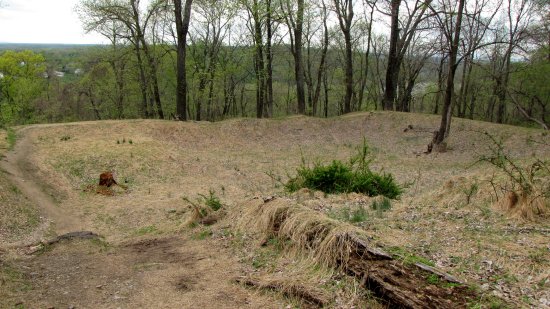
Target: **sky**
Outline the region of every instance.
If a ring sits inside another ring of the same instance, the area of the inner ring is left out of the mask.
[[[96,44],[105,43],[101,36],[91,33],[86,35],[78,16],[74,9],[80,0],[0,0],[0,42],[5,43],[51,43],[74,44]]]

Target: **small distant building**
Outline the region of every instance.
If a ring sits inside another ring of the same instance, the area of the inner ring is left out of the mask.
[[[75,70],[74,73],[76,75],[78,75],[83,74],[83,70],[79,68]]]
[[[52,73],[52,77],[53,76],[60,78],[62,78],[66,75],[65,74],[64,72],[57,71],[53,71]],[[43,75],[44,78],[49,78],[50,76],[50,74],[48,72],[44,72]]]

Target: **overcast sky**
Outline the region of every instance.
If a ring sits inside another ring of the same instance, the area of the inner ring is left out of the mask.
[[[86,34],[83,29],[77,14],[74,9],[79,0],[0,0],[1,5],[0,10],[0,42],[19,43],[57,43],[80,44],[95,44],[104,42],[100,36],[95,34]]]

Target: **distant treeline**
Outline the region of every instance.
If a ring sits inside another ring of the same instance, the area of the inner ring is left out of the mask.
[[[504,123],[544,127],[550,125],[550,41],[550,6],[547,2],[478,0],[460,5],[461,1],[361,1],[342,0],[308,1],[232,1],[194,0],[186,53],[187,102],[186,115],[188,119],[214,121],[234,117],[276,117],[298,113],[320,117],[329,117],[355,111],[374,110],[391,110],[440,114],[448,108],[453,116]],[[112,44],[100,46],[0,44],[0,120],[2,126],[27,123],[136,118],[181,118],[176,111],[177,53],[172,1],[154,1],[145,9],[134,1],[82,0],[78,11],[87,29],[104,35]],[[386,33],[378,29],[385,21],[391,26]],[[462,12],[461,27],[456,31],[458,12]]]

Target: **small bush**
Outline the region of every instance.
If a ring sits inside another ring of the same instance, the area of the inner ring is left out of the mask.
[[[59,139],[62,141],[67,141],[71,139],[71,137],[67,135],[63,136]]]
[[[396,184],[391,174],[378,174],[370,170],[369,165],[372,160],[370,157],[370,151],[365,141],[362,146],[358,150],[358,154],[350,159],[350,163],[345,163],[335,160],[329,165],[324,165],[317,163],[311,168],[304,163],[298,168],[296,177],[292,178],[285,184],[285,188],[290,192],[294,192],[302,188],[308,188],[314,190],[318,190],[328,193],[345,193],[352,192],[361,193],[371,196],[383,195],[391,199],[397,199],[403,190]]]
[[[209,195],[207,196],[200,194],[200,195],[204,200],[204,204],[210,208],[214,211],[216,211],[222,208],[223,205],[222,204],[220,200],[216,195],[214,190],[209,190]]]

